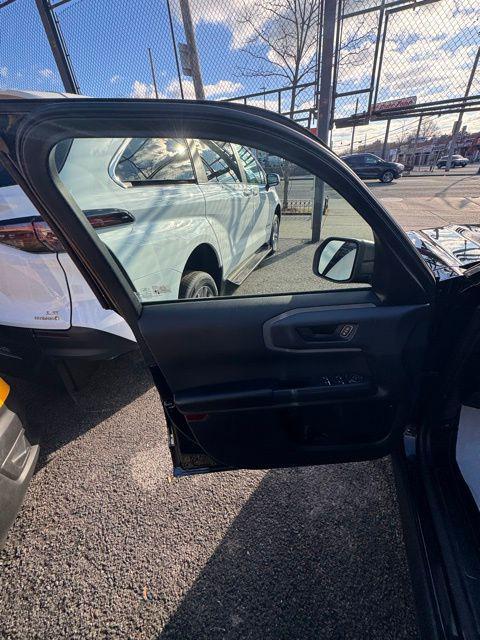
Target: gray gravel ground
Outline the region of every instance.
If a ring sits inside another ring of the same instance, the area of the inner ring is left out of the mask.
[[[41,429],[42,457],[23,507],[0,557],[0,637],[11,639],[101,638],[250,639],[415,639],[417,632],[389,461],[275,471],[233,472],[173,480],[159,400],[137,358],[127,357],[104,366],[74,402],[69,398],[34,390],[25,384],[14,390],[25,398],[32,427]]]

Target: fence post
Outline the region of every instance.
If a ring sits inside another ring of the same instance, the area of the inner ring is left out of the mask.
[[[463,116],[465,109],[466,101],[469,96],[472,83],[477,70],[478,65],[480,58],[480,47],[479,45],[467,84],[467,85],[462,106],[459,112],[458,120],[456,122],[453,129],[451,142],[449,147],[448,156],[445,168],[445,173],[450,170],[452,163],[452,157],[455,152],[455,149],[459,133],[461,129]]]
[[[67,51],[58,20],[50,4],[49,0],[35,0],[40,17],[57,67],[66,92],[79,94],[80,91],[69,56]]]
[[[320,78],[317,115],[317,136],[328,145],[332,111],[332,84],[335,36],[337,15],[337,0],[324,0],[323,32],[321,40],[321,53]],[[320,238],[321,228],[325,199],[325,184],[323,180],[315,176],[314,181],[314,196],[312,216],[312,229],[311,242],[318,242]]]
[[[390,129],[391,119],[388,119],[387,121],[384,139],[382,150],[382,159],[384,160],[388,159],[386,157],[387,153],[388,139]],[[366,142],[365,145],[366,147]]]

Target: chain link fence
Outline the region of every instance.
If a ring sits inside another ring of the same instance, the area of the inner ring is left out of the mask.
[[[401,4],[393,2],[362,2],[362,9],[370,11],[359,15],[359,3],[344,5],[336,92],[340,94],[351,93],[337,98],[335,118],[348,118],[357,112],[362,113],[393,99],[412,97],[417,103],[436,102],[464,96],[469,78],[480,43],[480,11],[477,0],[421,0]],[[478,94],[480,89],[480,69],[477,69],[469,95]]]
[[[63,91],[63,86],[47,39],[34,0],[17,0],[2,7],[0,0],[0,89],[10,89],[48,91]]]
[[[479,44],[480,14],[477,0],[339,0],[339,22],[335,71],[335,119],[350,118],[353,114],[369,113],[379,102],[412,95],[418,103],[463,96]],[[190,0],[191,9],[206,97],[217,100],[232,99],[288,114],[311,126],[314,111],[323,0]],[[50,7],[60,27],[81,92],[93,96],[129,97],[194,98],[193,80],[181,69],[182,47],[186,41],[181,12],[181,0],[51,0]],[[62,90],[62,84],[34,0],[0,0],[0,88]],[[480,68],[473,78],[470,94],[480,94]]]

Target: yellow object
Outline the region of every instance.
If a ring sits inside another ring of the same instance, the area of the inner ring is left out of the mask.
[[[2,379],[0,377],[0,407],[2,407],[8,395],[9,395],[10,389],[9,385]]]

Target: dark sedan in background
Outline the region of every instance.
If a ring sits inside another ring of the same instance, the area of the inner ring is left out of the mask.
[[[403,164],[386,161],[375,155],[370,153],[359,153],[342,156],[342,160],[361,178],[366,179],[378,179],[382,182],[389,183],[396,178],[400,178],[405,168]]]

